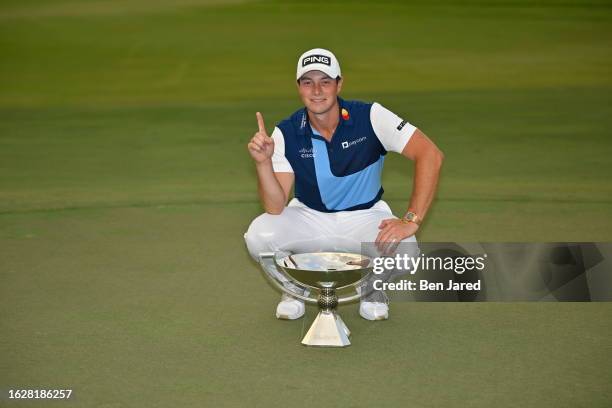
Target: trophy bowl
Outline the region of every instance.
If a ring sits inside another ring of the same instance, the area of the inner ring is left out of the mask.
[[[369,257],[359,254],[336,252],[319,252],[285,255],[280,255],[272,253],[260,253],[260,261],[266,274],[274,285],[287,294],[311,304],[318,304],[319,312],[307,333],[301,343],[308,346],[331,347],[345,347],[351,344],[349,340],[350,332],[336,310],[338,305],[354,301],[360,297],[359,288],[364,281],[372,271],[372,261]],[[349,295],[338,297],[337,290],[349,290]],[[351,290],[356,293],[350,295]]]

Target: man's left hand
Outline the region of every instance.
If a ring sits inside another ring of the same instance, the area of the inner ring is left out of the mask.
[[[415,234],[419,228],[419,225],[413,222],[402,222],[400,219],[394,218],[383,220],[379,226],[380,230],[375,242],[380,252],[387,254],[392,253],[397,247],[401,241]]]

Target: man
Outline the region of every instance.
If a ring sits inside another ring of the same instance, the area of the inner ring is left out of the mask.
[[[248,144],[248,150],[256,166],[259,196],[266,212],[252,222],[245,236],[248,249],[255,261],[260,253],[269,251],[289,253],[332,251],[361,252],[361,243],[374,242],[381,249],[403,242],[416,242],[414,235],[425,218],[435,193],[443,155],[431,140],[415,127],[379,104],[344,100],[338,97],[343,84],[339,62],[331,51],[318,48],[307,51],[299,57],[297,68],[297,88],[304,107],[276,126],[270,138],[267,133],[262,114],[257,111],[258,130]],[[381,174],[385,155],[389,151],[398,152],[415,163],[412,193],[407,211],[401,219],[394,217],[388,205],[382,199]],[[388,319],[388,301],[384,292],[372,292],[366,297],[362,297],[359,310],[362,317],[369,320]],[[275,312],[278,318],[296,319],[304,315],[304,302],[284,294]],[[286,206],[294,183],[296,197]]]

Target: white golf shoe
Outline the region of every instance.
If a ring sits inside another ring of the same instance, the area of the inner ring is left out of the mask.
[[[276,316],[278,319],[293,320],[297,319],[303,316],[305,312],[305,306],[304,302],[300,300],[283,293],[280,301],[276,309]]]
[[[359,310],[361,317],[367,320],[373,321],[378,320],[387,320],[389,316],[388,296],[382,291],[374,291],[361,300]]]

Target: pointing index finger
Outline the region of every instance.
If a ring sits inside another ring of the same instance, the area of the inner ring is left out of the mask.
[[[265,133],[263,134],[267,134],[266,131],[263,117],[261,113],[257,111],[256,115],[258,123],[259,131]]]

